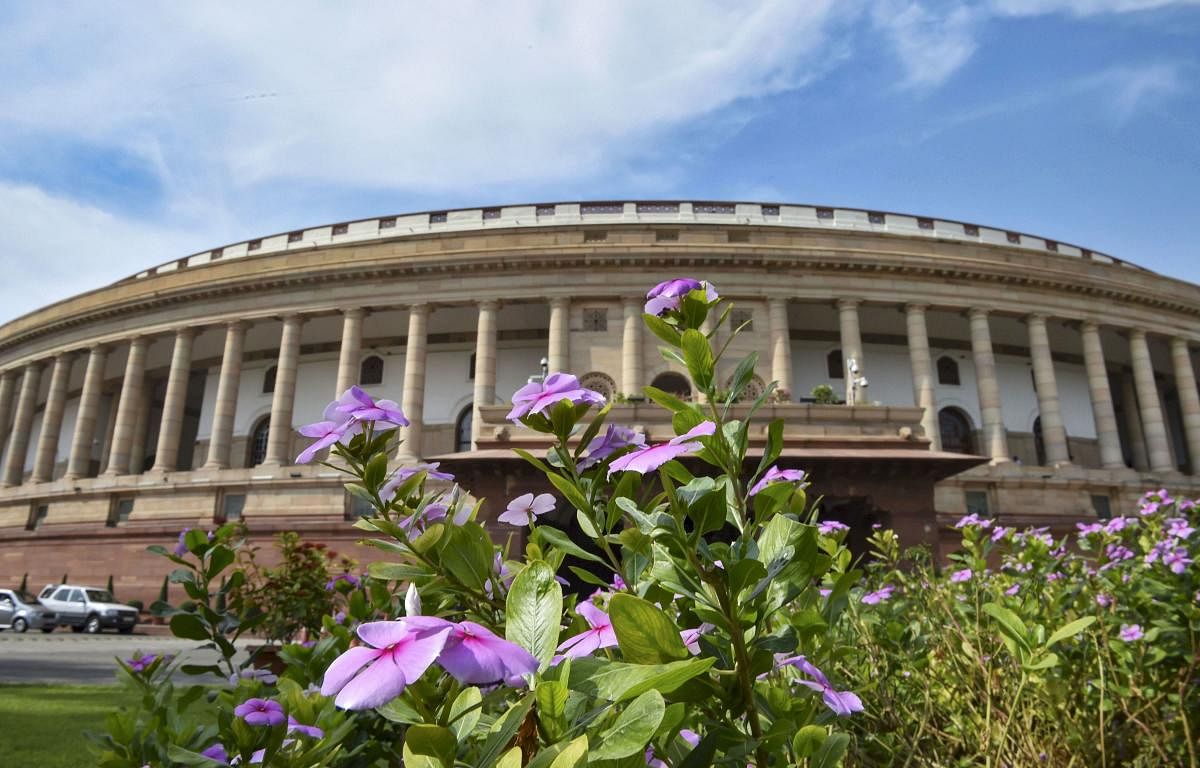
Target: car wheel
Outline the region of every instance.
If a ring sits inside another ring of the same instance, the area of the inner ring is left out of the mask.
[[[84,626],[83,631],[89,634],[98,634],[101,630],[101,623],[98,617],[93,615],[88,617]]]
[[[27,631],[28,627],[27,621],[22,617],[17,617],[12,624],[13,631],[17,633],[23,633]]]

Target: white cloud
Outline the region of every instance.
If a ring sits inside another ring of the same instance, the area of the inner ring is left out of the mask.
[[[183,255],[198,247],[211,233],[175,231],[147,223],[120,218],[97,208],[48,194],[34,186],[0,183],[0,231],[7,233],[1,260],[5,276],[0,307],[0,321],[15,317],[69,296],[98,288],[127,276],[133,271]]]
[[[995,12],[1001,15],[1026,16],[1056,13],[1067,13],[1077,16],[1087,16],[1106,13],[1121,13],[1143,11],[1175,6],[1200,5],[1200,0],[992,0],[991,7]]]

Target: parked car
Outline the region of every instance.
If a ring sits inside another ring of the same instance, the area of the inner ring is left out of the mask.
[[[43,605],[57,613],[57,624],[70,626],[76,632],[98,633],[105,628],[115,628],[124,634],[131,633],[136,625],[139,613],[134,607],[119,603],[106,589],[76,585],[49,585],[41,591],[39,598]]]
[[[31,596],[14,590],[0,589],[0,629],[10,629],[20,634],[31,628],[40,629],[45,633],[53,632],[57,619],[55,612],[41,604]]]

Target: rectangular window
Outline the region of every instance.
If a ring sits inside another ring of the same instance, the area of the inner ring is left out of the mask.
[[[37,530],[44,521],[48,515],[48,504],[34,504],[31,509],[26,528],[28,530]]]
[[[1105,520],[1111,519],[1111,504],[1110,497],[1105,494],[1093,494],[1091,498],[1092,507],[1095,512],[1098,519]]]
[[[134,498],[130,497],[115,497],[110,508],[110,513],[107,522],[107,527],[116,527],[123,523],[127,522],[134,508]]]
[[[587,331],[600,332],[607,331],[607,308],[585,308],[583,311],[583,330]]]
[[[221,498],[221,502],[217,522],[219,524],[223,523],[241,521],[243,510],[245,505],[246,497],[245,493],[224,493]]]
[[[745,331],[753,331],[753,311],[746,309],[734,309],[730,311],[729,322],[732,330],[736,330],[740,328]]]
[[[982,517],[986,517],[990,516],[988,492],[984,490],[966,490],[965,494],[966,510],[967,514],[973,514]]]

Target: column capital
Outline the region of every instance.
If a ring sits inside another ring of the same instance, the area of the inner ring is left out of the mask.
[[[856,309],[862,302],[862,300],[858,298],[840,298],[836,300],[836,305],[839,310]]]

